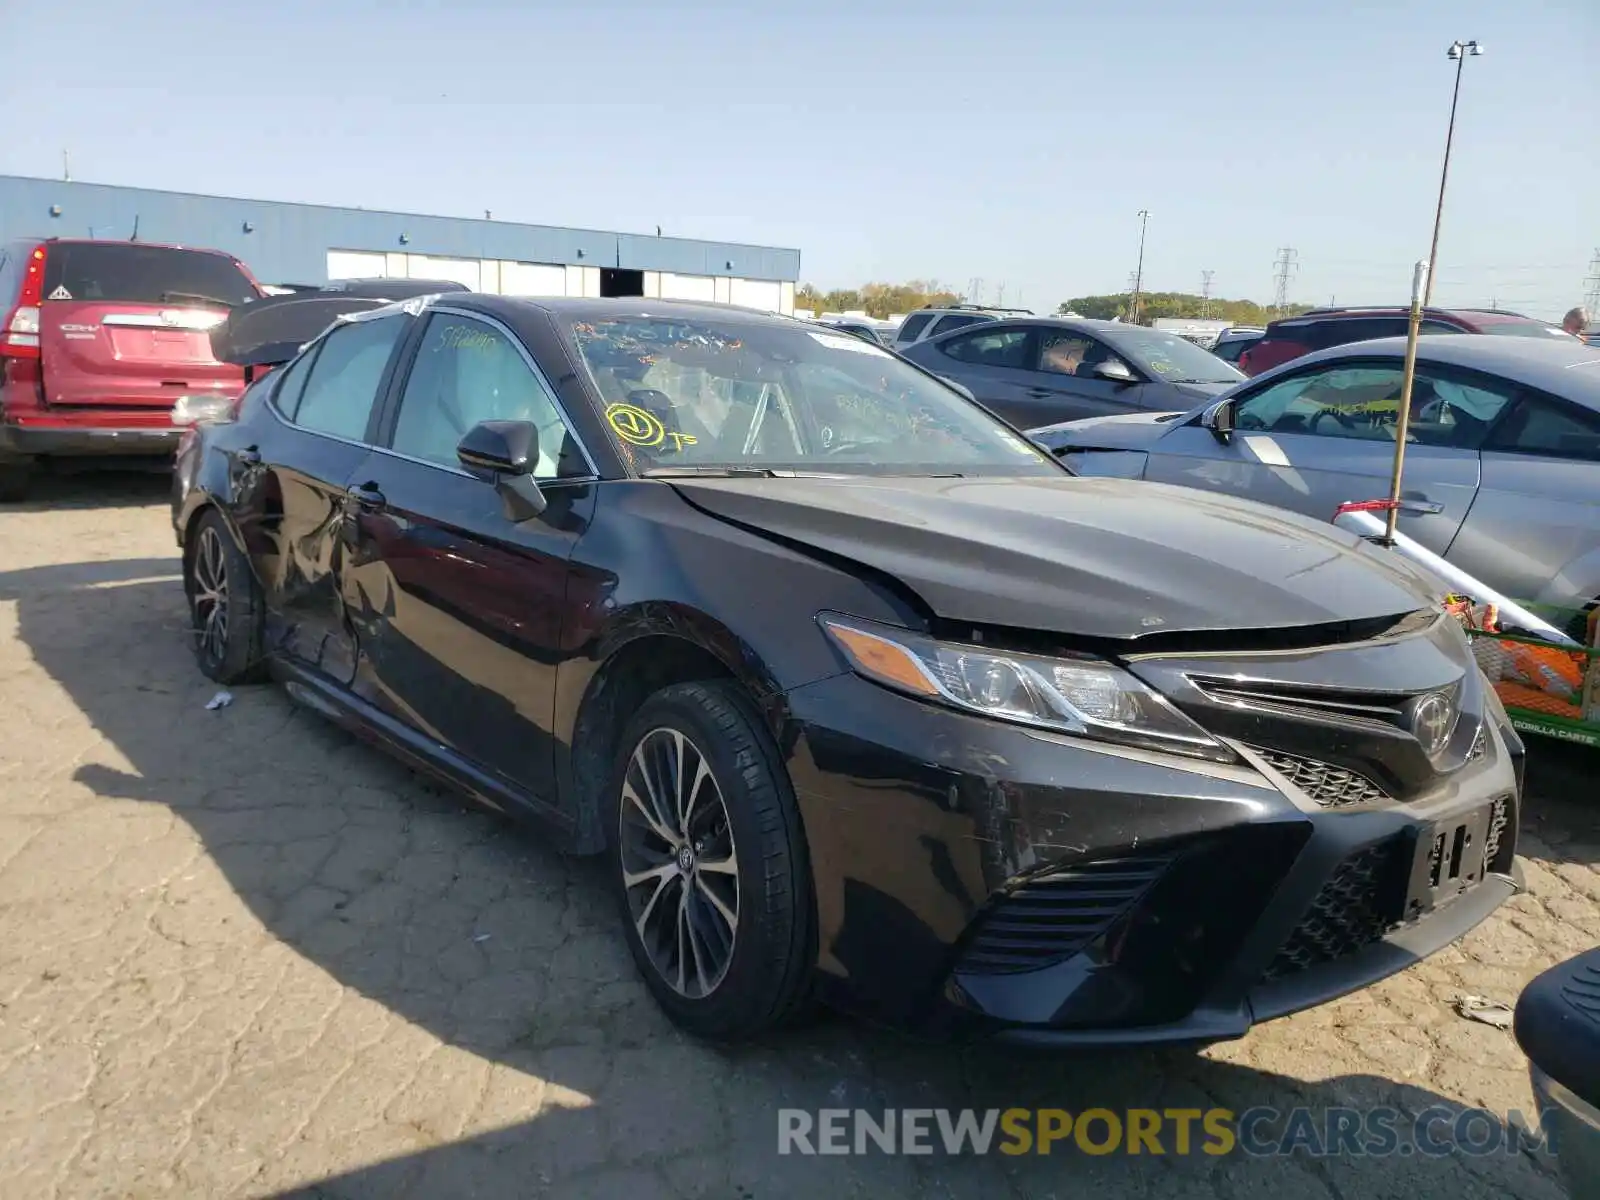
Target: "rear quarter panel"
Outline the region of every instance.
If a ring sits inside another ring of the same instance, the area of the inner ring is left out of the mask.
[[[1484,452],[1480,492],[1448,553],[1450,562],[1515,599],[1578,607],[1600,597],[1600,464],[1516,454]]]

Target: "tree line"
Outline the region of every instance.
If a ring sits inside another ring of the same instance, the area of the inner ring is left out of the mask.
[[[796,288],[795,306],[817,312],[864,311],[878,320],[928,307],[943,307],[967,301],[961,292],[932,280],[913,280],[903,284],[868,283],[854,289],[834,289],[824,292],[809,283]],[[1242,325],[1262,325],[1279,315],[1294,315],[1308,310],[1309,305],[1290,305],[1281,313],[1250,300],[1208,299],[1195,294],[1172,292],[1140,293],[1139,319],[1144,325],[1158,318],[1199,318],[1208,313],[1211,317]],[[1131,295],[1127,293],[1087,296],[1062,301],[1056,312],[1072,312],[1087,318],[1127,320]]]

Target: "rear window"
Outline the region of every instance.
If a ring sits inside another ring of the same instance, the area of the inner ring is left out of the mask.
[[[48,245],[43,289],[46,300],[73,301],[104,301],[183,306],[236,306],[258,297],[257,291],[239,265],[226,256],[199,251],[109,241],[105,243],[57,243]]]
[[[1481,326],[1481,332],[1490,335],[1547,338],[1567,338],[1572,336],[1559,327],[1541,322],[1529,320],[1484,321]]]
[[[908,341],[915,338],[932,317],[930,313],[921,313],[912,315],[905,320],[897,332],[897,340]]]

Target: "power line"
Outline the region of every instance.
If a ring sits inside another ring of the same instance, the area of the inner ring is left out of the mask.
[[[1274,315],[1280,317],[1285,314],[1288,304],[1287,298],[1289,278],[1297,269],[1297,250],[1291,247],[1279,248],[1274,264],[1275,274],[1274,301]]]
[[[1211,305],[1210,300],[1214,270],[1202,270],[1202,296],[1201,319],[1209,319],[1211,315]]]

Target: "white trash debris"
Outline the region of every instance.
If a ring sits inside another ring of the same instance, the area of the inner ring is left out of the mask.
[[[1464,1018],[1486,1024],[1499,1029],[1511,1029],[1513,1022],[1513,1011],[1511,1007],[1501,1002],[1477,995],[1463,994],[1456,997],[1454,1007],[1457,1014]]]
[[[234,700],[233,694],[227,690],[223,690],[216,693],[205,706],[205,710],[212,711],[224,708],[232,704]]]

